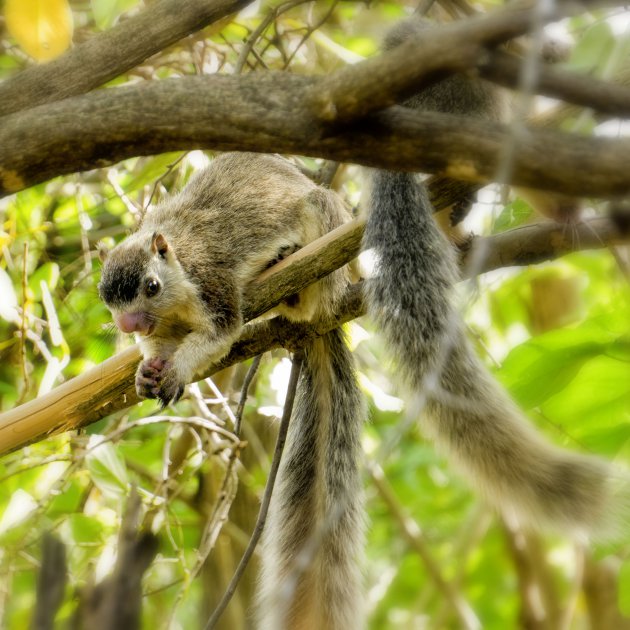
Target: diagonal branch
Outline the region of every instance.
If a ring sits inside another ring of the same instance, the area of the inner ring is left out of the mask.
[[[59,58],[47,64],[33,66],[0,84],[0,116],[87,92],[116,77],[186,36],[246,6],[252,0],[160,0],[135,16],[75,47]]]
[[[38,398],[0,415],[0,454],[20,447],[51,434],[84,426],[138,402],[133,383],[140,352],[138,346],[133,346]],[[569,228],[565,225],[550,222],[521,227],[495,236],[476,239],[487,254],[484,264],[476,271],[481,272],[503,266],[528,264],[557,257],[581,249],[605,247],[630,240],[630,235],[622,232],[606,219],[596,219]],[[287,296],[293,294],[352,259],[358,252],[364,222],[356,220],[319,239],[265,272],[248,292],[245,310],[249,319],[259,316]],[[218,364],[209,366],[204,376],[210,375],[226,367],[278,347],[297,349],[307,340],[323,334],[365,313],[360,283],[350,288],[335,317],[312,324],[291,324],[279,318],[247,325],[227,357]],[[462,265],[466,268],[467,258],[464,254]]]
[[[399,102],[446,75],[471,69],[478,65],[482,67],[489,54],[488,49],[528,32],[534,23],[534,13],[540,9],[528,5],[521,5],[431,28],[423,31],[420,36],[409,38],[394,49],[379,56],[351,66],[347,66],[321,80],[310,93],[316,118],[336,123],[353,120]],[[545,21],[550,21],[576,13],[585,8],[573,2],[561,1],[554,3],[554,9],[545,15]],[[510,66],[511,77],[519,77],[518,58],[515,66]]]
[[[542,63],[537,72],[536,92],[550,97],[558,98],[576,105],[592,108],[600,113],[621,117],[630,117],[630,90],[627,85],[616,84],[593,77],[551,67]],[[522,60],[515,56],[501,51],[494,51],[485,57],[477,66],[480,74],[483,78],[513,89],[517,89]]]

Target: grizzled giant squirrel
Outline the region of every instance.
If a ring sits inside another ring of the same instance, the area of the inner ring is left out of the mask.
[[[434,223],[426,189],[414,174],[370,170],[364,248],[372,250],[376,262],[374,274],[366,283],[367,309],[381,330],[411,389],[425,394],[427,403],[421,417],[424,429],[498,510],[515,512],[525,522],[584,532],[600,525],[610,494],[610,471],[604,462],[557,448],[538,434],[496,383],[472,349],[452,303],[457,270],[453,251]],[[219,156],[181,191],[147,214],[138,230],[105,256],[99,291],[121,331],[140,333],[143,359],[137,370],[136,385],[139,395],[158,399],[164,404],[177,399],[197,372],[226,353],[242,326],[240,305],[244,287],[269,265],[348,220],[350,215],[334,193],[318,187],[282,158],[233,153]],[[307,343],[294,414],[264,535],[262,576],[258,602],[260,628],[345,629],[363,626],[360,569],[363,529],[359,465],[361,454],[360,435],[365,413],[350,354],[339,329]],[[493,89],[479,80],[453,75],[411,98],[405,105],[415,108],[498,119],[500,106]],[[333,312],[350,279],[347,269],[340,269],[276,308],[276,312],[292,320],[310,320]],[[386,40],[389,48],[412,36],[422,36],[423,23],[413,18],[398,25]]]

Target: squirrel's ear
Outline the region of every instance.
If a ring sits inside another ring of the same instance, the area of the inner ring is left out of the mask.
[[[101,241],[99,241],[96,246],[99,259],[100,259],[101,263],[104,263],[108,256],[109,252],[109,248]]]
[[[158,233],[154,233],[152,237],[151,247],[152,253],[161,255],[159,257],[165,258],[168,251],[169,247],[168,243],[166,239],[162,234]]]

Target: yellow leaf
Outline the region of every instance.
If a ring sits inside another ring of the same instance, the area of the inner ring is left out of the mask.
[[[73,32],[73,22],[71,10],[67,0],[5,0],[5,17],[7,29],[22,49],[37,61],[48,61],[60,55],[70,46]]]

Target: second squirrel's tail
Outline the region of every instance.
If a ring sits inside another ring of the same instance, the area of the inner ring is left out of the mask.
[[[258,614],[260,630],[344,630],[363,627],[360,561],[363,544],[362,494],[359,467],[361,448],[360,438],[364,416],[364,403],[355,378],[353,360],[341,330],[334,330],[308,344],[304,351],[304,360],[286,445],[273,495],[263,540],[263,564],[259,581]]]
[[[363,247],[374,252],[376,266],[374,276],[367,283],[368,310],[386,337],[392,353],[412,388],[426,396],[424,429],[484,495],[502,511],[514,513],[525,522],[536,525],[549,525],[578,533],[593,531],[601,525],[607,512],[611,489],[610,472],[607,465],[595,458],[572,453],[552,445],[536,432],[484,367],[465,335],[462,323],[454,312],[452,294],[457,275],[453,250],[434,223],[426,189],[411,174],[374,171],[369,215]]]

